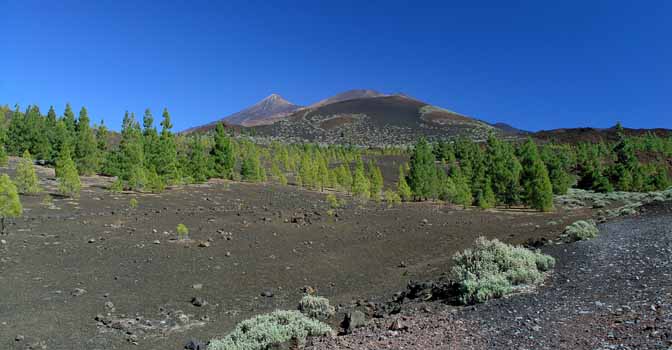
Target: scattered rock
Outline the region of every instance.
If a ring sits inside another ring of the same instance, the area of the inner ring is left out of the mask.
[[[94,243],[97,241],[93,238],[92,238],[88,240],[88,243]]]
[[[191,304],[197,307],[201,307],[207,305],[207,301],[204,299],[200,297],[193,297],[191,301]]]
[[[264,297],[270,298],[274,296],[274,293],[272,291],[268,290],[265,291],[261,293],[261,296]]]
[[[85,289],[81,288],[75,288],[71,293],[72,296],[77,297],[82,295],[86,293],[87,291]]]
[[[202,289],[203,288],[203,284],[199,283],[197,284],[192,285],[192,288],[198,290]]]
[[[161,243],[159,240],[155,240],[154,239],[153,244],[157,244],[157,245]]]
[[[14,340],[18,342],[22,341],[26,338],[22,335],[17,335]]]
[[[188,341],[184,347],[185,350],[206,350],[207,346],[203,341],[197,340],[192,339]]]
[[[367,323],[365,314],[360,311],[356,310],[349,313],[347,313],[341,325],[345,332],[346,333],[351,333],[354,329],[365,326]]]
[[[108,310],[109,312],[113,312],[115,311],[115,307],[113,303],[110,301],[106,301],[104,305],[107,311]]]
[[[395,331],[399,331],[408,329],[408,327],[400,320],[402,319],[396,318],[389,327],[389,330]]]
[[[210,242],[206,241],[200,241],[198,245],[200,247],[210,247]]]

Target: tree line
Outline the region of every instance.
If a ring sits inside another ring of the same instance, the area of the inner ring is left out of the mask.
[[[669,168],[666,163],[672,156],[672,138],[663,138],[652,135],[640,137],[626,137],[619,123],[617,127],[619,139],[615,142],[583,143],[575,145],[547,143],[539,146],[531,138],[524,142],[504,142],[492,134],[484,144],[464,138],[451,142],[444,141],[431,145],[422,138],[412,150],[408,176],[401,168],[398,183],[399,196],[405,200],[441,199],[465,206],[474,205],[487,209],[500,204],[504,206],[525,205],[543,211],[552,210],[553,195],[565,194],[571,186],[600,192],[619,191],[629,191],[644,192],[662,190],[670,187]],[[646,162],[640,161],[638,152],[651,159]]]

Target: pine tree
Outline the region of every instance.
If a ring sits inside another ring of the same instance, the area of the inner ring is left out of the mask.
[[[6,219],[20,217],[23,210],[18,193],[17,188],[7,174],[2,174],[0,177],[0,234],[6,234],[6,227],[5,223]]]
[[[105,155],[108,150],[108,138],[109,132],[102,119],[101,122],[96,129],[96,133],[97,147],[99,155]]]
[[[143,118],[143,151],[145,156],[146,168],[151,169],[156,169],[158,166],[158,156],[160,144],[159,143],[159,137],[156,129],[154,126],[154,122],[153,115],[148,107],[145,111]]]
[[[466,176],[465,177],[460,169],[456,167],[452,169],[450,177],[454,185],[454,192],[452,197],[451,202],[455,204],[461,205],[465,208],[472,204],[473,199],[471,189],[468,183]]]
[[[122,126],[121,137],[119,148],[119,166],[120,176],[122,180],[127,182],[128,186],[131,190],[140,190],[147,184],[146,177],[144,151],[142,140],[142,133],[139,125],[135,119],[135,114],[126,112]]]
[[[42,191],[39,185],[39,180],[33,165],[33,160],[31,155],[27,149],[23,154],[22,158],[19,163],[16,170],[16,178],[15,180],[17,189],[21,194],[32,195],[38,194]]]
[[[399,165],[399,175],[397,185],[397,191],[402,201],[410,201],[412,198],[412,191],[406,180],[406,178],[403,165]]]
[[[54,107],[50,105],[50,108],[47,114],[45,122],[45,130],[48,141],[51,146],[51,152],[48,158],[46,158],[50,161],[54,161],[58,156],[60,142],[58,138],[57,128],[58,120]]]
[[[224,126],[220,123],[215,127],[214,145],[211,152],[214,163],[214,170],[215,176],[227,179],[232,179],[236,160],[233,146],[231,138],[226,133]]]
[[[252,182],[256,182],[262,180],[260,161],[256,148],[252,145],[251,145],[242,163],[241,170],[241,175],[244,180]]]
[[[64,121],[67,130],[68,130],[69,136],[72,140],[73,139],[76,132],[76,121],[74,112],[73,112],[70,104],[66,102],[66,105],[62,120]]]
[[[202,141],[200,137],[192,137],[190,162],[191,176],[194,182],[198,183],[202,183],[208,180],[208,160],[206,156],[205,149]]]
[[[372,159],[368,166],[368,175],[370,183],[370,191],[371,195],[376,201],[380,200],[380,195],[382,191],[383,187],[383,178],[382,173],[380,169]]]
[[[434,156],[426,139],[421,138],[415,147],[412,154],[410,163],[409,184],[415,197],[421,200],[433,197],[436,193],[436,189],[432,186],[436,183],[436,169],[434,161]]]
[[[526,202],[533,208],[543,211],[550,211],[553,207],[553,191],[546,167],[540,157],[538,151],[536,144],[530,139],[521,148],[521,162],[523,166],[523,173],[522,180]]]
[[[364,201],[368,200],[370,196],[370,184],[368,179],[365,174],[363,165],[359,166],[356,166],[354,175],[353,176],[352,191],[352,195]]]
[[[177,150],[175,140],[173,134],[171,133],[172,125],[170,119],[170,115],[167,109],[164,109],[162,117],[163,117],[161,124],[162,128],[159,141],[159,147],[155,161],[157,174],[168,184],[173,184],[178,182],[181,177],[178,170],[177,155]]]
[[[90,120],[86,108],[82,107],[79,115],[79,119],[76,127],[75,160],[79,174],[84,175],[93,175],[98,171],[99,165],[99,158],[98,147],[94,133],[90,126]]]
[[[495,194],[492,189],[490,179],[487,179],[483,190],[480,195],[477,199],[478,204],[481,209],[486,209],[493,208],[496,204],[496,199]]]
[[[0,167],[4,167],[8,165],[8,160],[9,158],[7,152],[6,152],[4,144],[0,144]]]
[[[491,176],[490,185],[492,191],[496,194],[497,202],[502,203],[507,205],[507,207],[517,203],[520,190],[519,185],[522,167],[515,155],[511,146],[502,142],[493,135],[488,140],[487,150],[489,157],[488,172]],[[478,192],[485,195],[485,187]]]
[[[75,162],[72,159],[68,148],[64,148],[63,152],[59,156],[59,160],[57,164],[56,175],[57,173],[58,189],[62,196],[78,198],[81,188],[81,183]]]
[[[25,115],[20,111],[20,107],[16,104],[7,132],[7,150],[9,154],[16,155],[22,154],[26,150],[30,150],[30,142],[26,128],[27,124],[25,120]]]

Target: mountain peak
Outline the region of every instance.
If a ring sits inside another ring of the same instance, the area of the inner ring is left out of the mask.
[[[313,108],[329,104],[348,100],[386,96],[386,95],[374,90],[368,89],[352,89],[340,93],[326,99],[320,101],[310,106],[312,108]]]

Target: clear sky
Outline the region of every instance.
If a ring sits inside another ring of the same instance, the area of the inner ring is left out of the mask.
[[[39,104],[44,114],[52,103],[60,115],[67,100],[78,110],[84,104],[94,121],[102,119],[113,129],[119,128],[125,109],[141,115],[145,108],[151,108],[158,120],[163,106],[170,109],[177,130],[208,122],[243,108],[274,92],[297,104],[307,104],[351,88],[369,88],[389,93],[402,92],[433,104],[493,122],[501,121],[529,130],[583,126],[609,127],[620,119],[626,127],[672,127],[672,1],[583,0],[579,1],[390,1],[164,1],[56,1],[0,0],[0,104]]]

